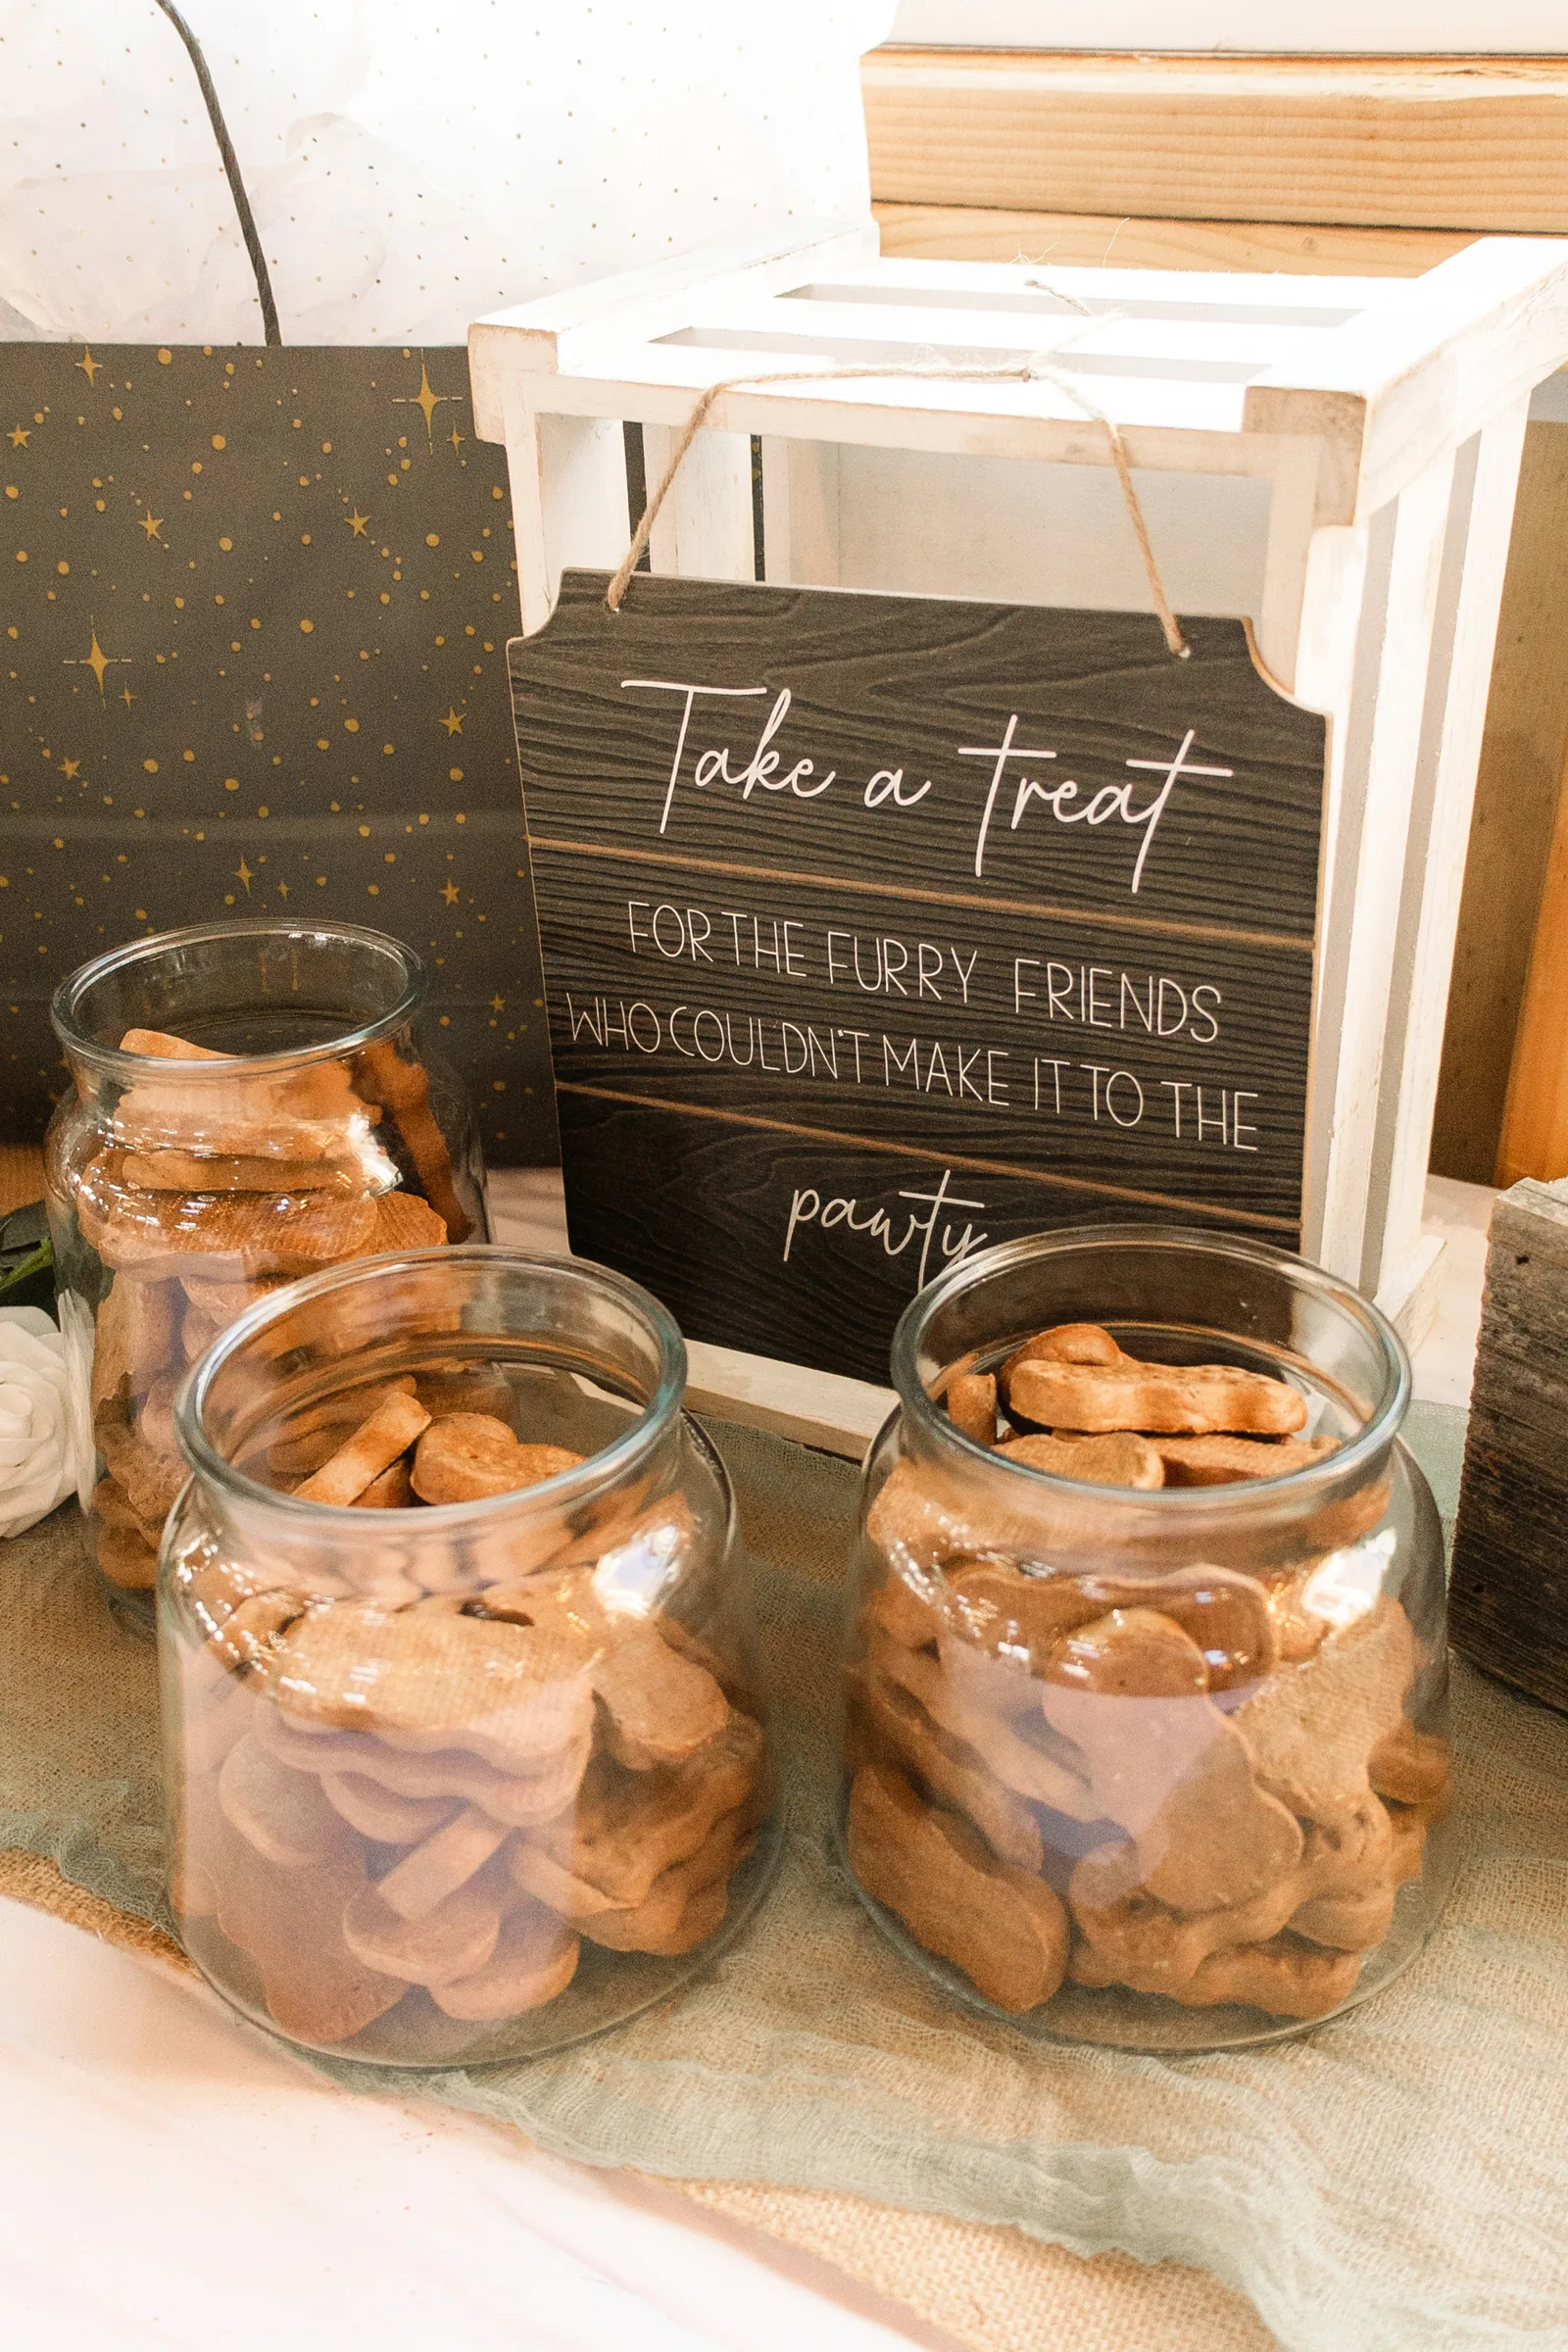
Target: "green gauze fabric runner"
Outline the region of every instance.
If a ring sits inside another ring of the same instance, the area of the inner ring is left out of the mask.
[[[785,1755],[789,1831],[780,1878],[755,1925],[708,1977],[669,2004],[592,2045],[522,2066],[395,2081],[512,2124],[557,2154],[664,2175],[858,2193],[889,2205],[1017,2227],[1085,2254],[1113,2248],[1203,2266],[1245,2292],[1291,2352],[1457,2352],[1458,2347],[1568,2347],[1568,1722],[1458,1668],[1456,1725],[1468,1859],[1439,1934],[1411,1972],[1344,2020],[1265,2049],[1182,2061],[1048,2046],[950,2012],[881,1940],[837,1874],[827,1839],[832,1759],[826,1731],[858,1484],[851,1466],[741,1428],[714,1432],[735,1476]],[[7,1640],[0,1653],[0,1841],[49,1856],[76,1883],[165,1924],[152,1649],[114,1622],[98,1591],[74,1504],[33,1535],[0,1546]],[[1417,1407],[1411,1438],[1450,1513],[1461,1417]],[[386,2076],[339,2064],[326,2070],[367,2089],[387,2088]]]

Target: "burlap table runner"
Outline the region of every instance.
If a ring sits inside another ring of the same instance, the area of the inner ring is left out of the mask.
[[[1411,1973],[1346,2020],[1270,2050],[1181,2062],[1034,2044],[1008,2028],[956,2020],[877,1937],[834,1870],[825,1841],[831,1760],[825,1732],[857,1480],[851,1467],[747,1430],[717,1432],[736,1478],[787,1763],[791,1832],[777,1887],[744,1940],[681,1999],[585,2049],[522,2067],[395,2081],[517,2126],[553,2153],[654,2173],[851,2271],[988,2352],[1061,2345],[1255,2347],[1275,2336],[1299,2352],[1568,2344],[1568,1725],[1460,1669],[1457,1719],[1468,1862],[1441,1930]],[[0,1843],[54,1860],[71,1881],[141,1921],[164,1925],[150,1651],[111,1620],[85,1565],[79,1525],[71,1511],[0,1552],[9,1640],[0,1656]],[[1424,1437],[1450,1484],[1456,1417],[1427,1415]],[[14,1865],[13,1890],[50,1897],[33,1864]],[[386,2079],[340,2063],[325,2071],[370,2089]]]

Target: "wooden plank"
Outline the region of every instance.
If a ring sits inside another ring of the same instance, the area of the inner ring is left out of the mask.
[[[1564,600],[1568,595],[1568,425],[1533,421],[1527,428],[1466,861],[1445,1035],[1432,1155],[1437,1173],[1477,1183],[1494,1180],[1509,1071],[1568,749],[1568,665],[1562,652]]]
[[[1526,1181],[1501,1196],[1495,1205],[1450,1587],[1450,1638],[1460,1652],[1552,1706],[1568,1709],[1568,1585],[1562,1540],[1568,1482],[1562,1437],[1568,1401],[1568,1189]]]
[[[1039,266],[1220,270],[1303,274],[1342,273],[1417,276],[1470,242],[1469,232],[1240,220],[1157,219],[988,208],[972,202],[953,205],[874,204],[884,256],[940,258],[969,262],[1028,262]]]
[[[1195,58],[887,48],[870,52],[861,65],[873,196],[880,202],[999,207],[1088,215],[1550,233],[1568,219],[1568,60]]]
[[[1243,407],[1247,431],[1322,436],[1326,455],[1319,475],[1319,521],[1333,524],[1375,513],[1463,441],[1521,399],[1561,365],[1568,343],[1568,238],[1481,239],[1398,292],[1398,299],[1371,306],[1249,386]]]
[[[1568,1176],[1568,779],[1564,777],[1536,927],[1528,981],[1512,1058],[1497,1166],[1498,1185],[1511,1186],[1525,1176],[1546,1181]]]
[[[1378,1296],[1411,1263],[1420,1233],[1448,983],[1526,416],[1522,403],[1459,453],[1444,551],[1426,703],[1423,715],[1384,1054],[1385,1080],[1370,1193],[1369,1233],[1376,1253],[1363,1266],[1363,1283]]]

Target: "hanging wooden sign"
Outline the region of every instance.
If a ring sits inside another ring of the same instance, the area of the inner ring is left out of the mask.
[[[1226,1225],[1298,1248],[1327,722],[1288,702],[1259,672],[1242,621],[1184,622],[1192,657],[1173,660],[1151,616],[638,576],[619,612],[606,611],[604,574],[572,572],[545,628],[509,648],[574,1250],[630,1272],[665,1299],[692,1337],[882,1381],[894,1322],[924,1280],[986,1244],[1049,1225],[1133,1219]]]

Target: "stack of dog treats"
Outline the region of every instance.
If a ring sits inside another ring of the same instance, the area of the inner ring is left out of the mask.
[[[164,1520],[186,1476],[174,1439],[172,1403],[184,1373],[227,1324],[270,1289],[346,1259],[462,1240],[468,1231],[422,1067],[386,1043],[368,1046],[347,1064],[325,1060],[281,1077],[245,1074],[181,1080],[181,1064],[225,1059],[173,1035],[131,1029],[120,1050],[169,1066],[169,1075],[139,1079],[120,1097],[108,1141],[75,1176],[72,1187],[79,1231],[112,1279],[97,1315],[91,1393],[94,1436],[107,1469],[94,1494],[97,1553],[105,1576],[122,1590],[152,1587]]]
[[[484,1369],[412,1376],[358,1393],[364,1420],[320,1458],[331,1423],[295,1424],[267,1449],[275,1476],[281,1450],[318,1463],[292,1491],[306,1501],[397,1512],[374,1546],[319,1546],[324,1568],[302,1569],[298,1540],[282,1563],[240,1562],[198,1548],[180,1564],[184,1776],[174,1893],[185,1938],[221,1983],[252,1972],[252,1996],[286,2034],[316,2045],[341,2044],[387,2018],[401,2056],[451,2055],[451,2020],[490,2026],[554,2001],[574,1978],[582,1941],[615,1952],[681,1956],[714,1934],[771,1797],[760,1708],[735,1666],[740,1646],[719,1624],[693,1630],[664,1605],[690,1578],[701,1538],[681,1496],[558,1509],[486,1535],[419,1523],[427,1508],[518,1492],[579,1464],[570,1449],[517,1440],[506,1377]]]
[[[1322,1562],[1374,1528],[1388,1505],[1386,1480],[1319,1511],[1291,1559],[1146,1574],[1049,1572],[1050,1541],[1031,1558],[1031,1513],[969,1499],[959,1478],[908,1458],[897,1463],[872,1507],[867,1532],[880,1578],[867,1591],[848,1690],[849,1853],[861,1886],[1001,2008],[1024,2013],[1071,1984],[1165,1996],[1192,2008],[1238,2004],[1296,2020],[1328,2014],[1353,1989],[1364,1954],[1389,1934],[1397,1886],[1420,1872],[1426,1830],[1448,1805],[1447,1746],[1404,1714],[1420,1661],[1415,1634],[1397,1598],[1346,1587]],[[1037,1334],[995,1375],[961,1374],[948,1384],[952,1423],[998,1455],[1085,1484],[1142,1491],[1284,1476],[1333,1452],[1337,1440],[1302,1438],[1306,1401],[1288,1384],[1243,1368],[1141,1363],[1101,1327],[1077,1323]],[[1113,1556],[1115,1520],[1108,1495],[1106,1551]]]

